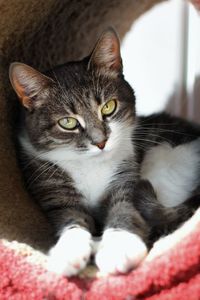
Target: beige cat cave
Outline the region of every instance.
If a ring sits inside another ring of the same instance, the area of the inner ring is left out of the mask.
[[[148,277],[148,268],[152,268],[150,261],[146,265],[146,270],[142,267],[122,279],[118,277],[112,283],[112,278],[102,279],[92,279],[89,285],[85,284],[85,279],[70,280],[57,278],[53,281],[55,285],[49,285],[44,277],[40,284],[45,292],[43,298],[35,294],[35,298],[27,297],[23,293],[29,291],[25,283],[21,291],[19,280],[14,279],[14,269],[18,271],[21,263],[23,274],[23,264],[32,264],[31,268],[38,270],[38,263],[27,261],[28,255],[34,257],[34,252],[29,254],[30,249],[26,251],[22,242],[38,250],[46,250],[53,242],[53,237],[50,226],[43,214],[37,206],[29,197],[23,186],[20,171],[17,164],[14,143],[13,128],[15,127],[16,99],[8,79],[8,67],[11,62],[18,61],[26,63],[42,71],[62,63],[72,60],[77,60],[89,54],[97,39],[104,29],[111,25],[118,31],[121,39],[130,28],[134,21],[154,5],[162,1],[159,0],[73,0],[0,0],[0,236],[1,240],[0,257],[0,284],[0,299],[136,299],[133,297],[140,295],[144,300],[157,295],[161,295],[166,288],[165,284],[161,284],[156,276],[151,278],[142,297],[142,292],[138,287],[143,285],[135,282],[135,277],[139,278],[145,287]],[[193,271],[187,281],[197,277],[200,272],[195,261],[191,267]],[[186,282],[185,277],[178,278],[176,274],[173,289],[181,282]],[[169,270],[160,257],[153,263],[155,267],[162,262],[164,270]],[[174,248],[169,253],[173,259],[179,258]],[[65,290],[72,286],[70,297]],[[196,229],[198,223],[199,217],[193,221]],[[195,239],[199,238],[199,232],[194,231]],[[58,291],[66,292],[66,296],[60,295]],[[189,240],[185,247],[191,244]],[[14,257],[9,262],[8,257]],[[15,264],[15,259],[20,262]],[[99,284],[102,289],[97,289]],[[169,283],[168,289],[172,287]],[[143,273],[138,276],[138,272]],[[31,282],[33,278],[27,281]]]

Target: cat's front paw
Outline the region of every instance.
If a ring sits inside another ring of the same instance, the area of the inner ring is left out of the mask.
[[[92,250],[92,239],[91,235],[87,230],[80,228],[74,228],[72,229],[65,229],[59,239],[56,245],[51,249],[49,253],[48,264],[48,270],[58,274],[67,276],[71,276],[75,275],[85,268],[90,258]]]
[[[101,273],[106,274],[112,274],[125,273],[130,270],[138,266],[147,254],[147,248],[145,244],[139,236],[135,234],[123,230],[107,229],[103,235],[95,260],[98,267]]]

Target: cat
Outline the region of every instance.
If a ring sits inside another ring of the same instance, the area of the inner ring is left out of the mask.
[[[57,239],[56,244],[50,249],[48,266],[51,271],[68,276],[76,275],[87,265],[93,255],[100,271],[105,274],[125,273],[139,265],[147,254],[154,241],[174,230],[190,217],[199,206],[200,180],[200,126],[164,113],[155,114],[145,117],[137,117],[135,109],[135,92],[124,78],[119,39],[114,29],[109,28],[100,37],[90,55],[80,61],[71,62],[58,66],[43,74],[27,65],[16,62],[11,64],[9,74],[11,83],[21,103],[21,114],[17,133],[19,162],[23,171],[26,188],[41,207],[54,228]]]

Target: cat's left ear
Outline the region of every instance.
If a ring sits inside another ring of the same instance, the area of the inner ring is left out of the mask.
[[[9,74],[10,80],[13,87],[18,96],[20,101],[24,107],[25,107],[29,110],[31,110],[35,107],[39,107],[42,101],[41,93],[52,84],[53,80],[31,67],[25,64],[16,62],[10,65]]]
[[[108,28],[102,35],[97,42],[97,43],[92,52],[89,62],[88,66],[89,68],[93,66],[97,68],[97,69],[101,69],[105,71],[109,71],[113,74],[118,74],[122,73],[122,61],[120,51],[120,42],[117,34],[113,28]]]

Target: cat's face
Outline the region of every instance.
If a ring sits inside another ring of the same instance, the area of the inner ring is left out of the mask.
[[[53,151],[59,149],[66,151],[66,155],[74,154],[91,156],[104,155],[113,151],[117,151],[121,144],[125,144],[128,139],[130,140],[135,120],[135,100],[133,92],[131,88],[123,78],[118,36],[112,30],[108,30],[102,35],[90,56],[79,62],[72,62],[56,68],[44,75],[26,65],[18,63],[11,64],[10,75],[11,82],[23,105],[26,109],[25,114],[25,124],[31,142],[37,149],[47,151]]]

